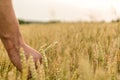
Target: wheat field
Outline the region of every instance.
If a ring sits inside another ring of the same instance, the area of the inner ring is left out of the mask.
[[[21,56],[22,64],[24,66],[23,73],[18,72],[16,69],[12,64],[9,59],[7,54],[1,42],[0,45],[0,80],[27,80],[26,75],[27,77],[28,71],[28,67],[29,65],[31,70],[32,74],[32,78],[29,80],[120,80],[120,23],[115,22],[113,23],[59,23],[39,24],[28,24],[20,25],[20,29],[23,36],[27,44],[28,44],[37,50],[42,54],[43,60],[43,64],[38,64],[38,69],[36,70],[31,56],[29,60],[26,60],[24,56],[23,51],[21,51],[22,57]]]

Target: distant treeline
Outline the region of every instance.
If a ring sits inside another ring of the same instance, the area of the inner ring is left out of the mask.
[[[19,20],[19,24],[29,24],[31,22],[19,19],[18,22]]]
[[[35,21],[26,21],[21,19],[17,19],[19,20],[19,24],[30,24],[34,23],[39,24],[47,24],[54,23],[52,24],[57,23],[63,23],[61,21],[57,21],[56,19],[56,21],[52,21],[52,20],[47,22]],[[112,22],[120,22],[120,19],[115,20],[111,21]],[[77,21],[77,23],[80,22],[82,21]],[[103,23],[105,21],[100,21]]]
[[[56,23],[60,23],[60,21],[50,21],[46,22],[36,21],[27,21],[20,19],[18,19],[20,25],[21,24],[29,24],[34,23],[43,24]]]

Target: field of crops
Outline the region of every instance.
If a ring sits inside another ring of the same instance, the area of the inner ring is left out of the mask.
[[[120,80],[120,23],[57,23],[51,24],[53,23],[49,24],[31,24],[21,25],[20,27],[22,34],[24,38],[27,43],[28,44],[37,50],[42,54],[43,60],[43,64],[38,64],[38,68],[37,71],[34,67],[34,63],[32,62],[32,58],[28,61],[31,61],[29,65],[32,73],[32,77],[31,80]],[[18,72],[16,69],[9,60],[8,56],[1,42],[0,44],[0,80],[26,80],[27,69],[29,69],[25,66],[29,63],[25,61],[24,56],[23,56],[22,60],[24,68],[23,73]],[[21,52],[21,54],[23,53],[25,52]]]

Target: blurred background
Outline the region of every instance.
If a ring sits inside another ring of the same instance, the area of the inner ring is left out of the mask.
[[[28,21],[49,22],[47,21],[60,21],[65,22],[63,21],[70,22],[74,22],[85,21],[89,22],[94,21],[101,22],[106,21],[104,22],[119,21],[120,17],[120,10],[119,3],[120,5],[120,0],[13,0],[14,7],[16,14],[17,18],[22,19]]]
[[[24,39],[26,43],[41,53],[43,61],[43,64],[41,64],[37,63],[37,68],[36,70],[32,59],[31,57],[27,62],[24,56],[24,51],[21,51],[22,54],[21,59],[23,68],[22,73],[19,73],[17,69],[14,67],[10,61],[6,51],[1,42],[0,45],[0,80],[28,80],[27,76],[27,72],[31,71],[31,79],[29,80],[120,80],[120,5],[120,0],[12,0],[13,2],[16,15],[19,20],[20,24],[19,27]]]

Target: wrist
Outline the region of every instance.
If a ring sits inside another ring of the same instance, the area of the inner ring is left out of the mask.
[[[23,42],[22,36],[13,36],[9,37],[1,38],[2,41],[7,51],[11,51],[9,50],[14,49],[19,50],[21,46],[25,45],[24,40]]]

